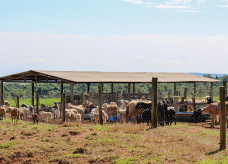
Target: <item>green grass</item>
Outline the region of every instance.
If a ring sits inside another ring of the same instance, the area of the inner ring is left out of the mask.
[[[47,106],[52,106],[54,102],[55,101],[59,102],[62,100],[59,98],[49,98],[47,99],[40,99],[39,102],[40,100],[39,104],[43,104]],[[31,105],[32,105],[32,103],[31,99],[20,99],[19,101],[20,107],[22,104]],[[11,106],[16,106],[16,98],[15,100],[11,99],[7,100],[5,100],[9,102]],[[36,106],[36,102],[35,100],[35,104]]]

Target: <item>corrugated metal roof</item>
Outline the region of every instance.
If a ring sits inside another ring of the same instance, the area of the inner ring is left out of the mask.
[[[26,79],[26,74],[30,74],[30,76],[33,74],[39,74],[39,75],[55,77],[56,79],[63,80],[71,82],[83,82],[87,83],[89,82],[91,83],[102,82],[106,83],[111,82],[143,82],[150,82],[152,81],[152,77],[157,78],[158,78],[158,82],[168,82],[166,83],[175,82],[218,82],[219,80],[212,79],[186,73],[179,73],[157,72],[107,72],[85,71],[52,71],[36,70],[32,70],[30,71],[24,72],[7,76],[3,77],[0,78],[0,80],[14,79],[14,77],[18,76],[22,76]],[[21,78],[15,78],[15,80],[19,80]]]

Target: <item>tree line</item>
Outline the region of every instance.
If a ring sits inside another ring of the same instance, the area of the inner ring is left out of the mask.
[[[4,94],[5,98],[9,99],[13,99],[17,96],[20,96],[22,98],[31,98],[31,94],[32,89],[31,84],[27,83],[4,83]],[[41,97],[46,98],[56,98],[60,97],[60,92],[61,88],[60,84],[56,83],[44,83],[42,84],[38,83],[34,85],[35,93],[38,93]],[[172,83],[159,83],[158,86],[158,96],[161,97],[167,97],[168,95],[169,90],[173,96],[173,94],[174,88]],[[213,88],[213,95],[214,97],[218,97],[219,93],[219,88],[222,84],[222,81],[228,81],[228,75],[225,75],[221,77],[217,77],[213,78],[210,74],[205,74],[204,77],[221,80],[221,82],[215,82]],[[181,93],[180,94],[182,97],[184,93],[184,88],[188,88],[188,96],[190,99],[193,95],[194,91],[194,84],[192,83],[177,83],[177,91]],[[200,97],[204,97],[210,94],[210,83],[197,83],[197,96]],[[146,93],[150,92],[152,88],[152,84],[150,83],[136,83],[135,86],[135,92],[137,93],[139,92]],[[128,84],[126,83],[116,83],[118,84],[114,84],[114,92],[120,91],[127,92],[128,92]],[[87,92],[87,84],[75,84],[74,87],[74,93],[77,94],[81,94],[81,92]],[[93,92],[97,93],[98,91],[98,85],[100,84],[95,83],[91,83],[90,86],[90,92]],[[103,88],[104,93],[110,93],[111,91],[111,84],[107,83],[108,84],[104,84],[104,90]],[[65,94],[70,94],[70,84],[64,84],[63,90],[64,89]],[[133,92],[133,87],[131,84],[131,92]]]

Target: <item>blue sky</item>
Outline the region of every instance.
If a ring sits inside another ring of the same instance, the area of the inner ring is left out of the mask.
[[[32,0],[0,0],[0,63],[5,69],[0,72],[0,76],[32,69],[48,70],[113,71],[185,72],[198,72],[227,73],[228,35],[228,0],[115,0]],[[223,61],[219,61],[222,57]]]

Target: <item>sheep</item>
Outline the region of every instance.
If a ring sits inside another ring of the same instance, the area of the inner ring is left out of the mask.
[[[220,102],[215,102],[217,103],[212,103],[208,105],[207,106],[202,108],[202,113],[203,115],[207,113],[207,111],[210,115],[211,119],[211,126],[209,127],[214,128],[215,120],[216,116],[220,114],[220,109],[221,105]],[[228,127],[228,103],[226,103],[225,106],[227,122],[227,129]]]
[[[109,118],[107,113],[105,113],[102,109],[102,115],[104,123],[106,123],[106,122]]]
[[[50,112],[46,112],[42,111],[40,114],[41,118],[45,121],[48,122],[53,118],[53,114]]]
[[[76,122],[76,114],[73,112],[71,112],[71,119],[70,117],[71,122]]]
[[[20,115],[23,115],[23,119],[26,120],[28,119],[28,115],[30,115],[30,110],[28,108],[22,107],[24,108],[19,109],[20,113]]]
[[[15,107],[10,107],[12,106],[8,107],[7,111],[10,115],[11,113],[11,112],[14,108]]]
[[[97,107],[92,109],[91,112],[94,113],[98,113],[99,111],[99,107],[97,105]]]
[[[77,113],[79,114],[76,114],[76,123],[81,123],[81,114]]]
[[[99,121],[99,113],[91,112],[90,114],[91,120],[95,120],[95,123],[98,123]],[[106,123],[106,122],[109,118],[107,114],[108,113],[104,113],[106,112],[102,110],[102,114],[103,122]]]
[[[110,104],[105,103],[105,104],[102,105],[103,110],[104,108],[105,113],[109,114],[108,115],[108,118],[110,118],[110,116],[114,116],[112,117],[117,116],[118,107],[116,103],[114,102],[110,102]]]
[[[17,123],[19,118],[19,115],[20,113],[18,108],[13,108],[10,113],[11,113],[12,121],[13,124],[14,122]]]
[[[6,112],[5,107],[4,105],[0,107],[0,119],[2,119],[2,121],[5,117]]]
[[[3,104],[3,105],[7,106],[11,106],[9,102],[8,101],[4,101]]]
[[[120,100],[121,104],[122,111],[123,110],[125,110],[129,102],[128,100]]]
[[[74,109],[76,109],[78,113],[82,114],[81,115],[82,122],[84,119],[85,108],[81,105],[78,106],[75,106]]]
[[[53,119],[61,118],[60,117],[60,110],[55,108],[52,109],[53,115]]]
[[[118,110],[117,113],[118,113],[120,117],[121,123],[123,122],[123,118],[124,120],[126,116],[126,109],[124,110]]]
[[[65,118],[66,122],[69,121],[71,121],[71,112],[72,114],[71,110],[67,109],[65,111]]]
[[[38,124],[38,114],[34,113],[33,112],[32,117],[34,124]]]

